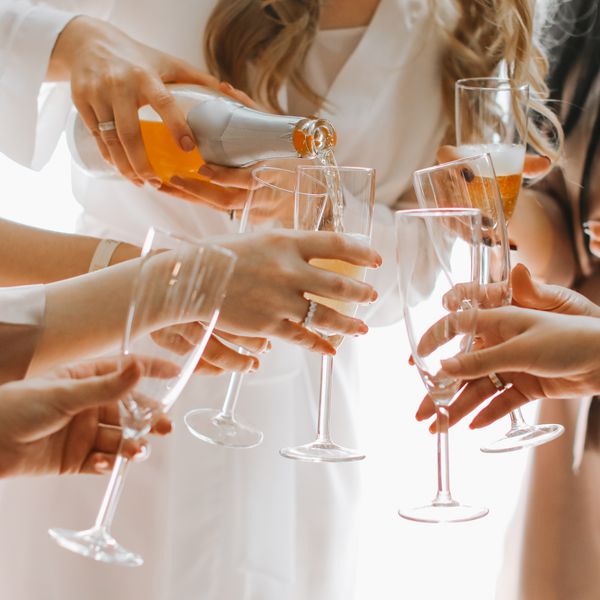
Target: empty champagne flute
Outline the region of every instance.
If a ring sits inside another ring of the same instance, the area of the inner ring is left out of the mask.
[[[164,373],[158,378],[152,373],[145,373],[136,386],[120,403],[120,415],[123,439],[139,439],[149,432],[154,421],[170,409],[191,376],[202,354],[214,327],[235,262],[235,254],[225,249],[188,240],[151,228],[145,239],[139,271],[133,285],[122,345],[122,355],[137,355],[152,359],[162,366]],[[49,534],[60,546],[78,554],[100,561],[125,566],[140,566],[144,561],[140,555],[121,546],[111,534],[111,526],[124,483],[129,459],[119,452],[94,526],[88,530],[77,531],[55,528],[49,530]]]
[[[296,174],[295,170],[269,166],[262,166],[254,169],[251,174],[255,184],[250,191],[241,216],[239,234],[279,228],[294,228],[294,198],[296,183]],[[195,409],[187,413],[184,420],[189,431],[195,436],[205,442],[226,447],[245,449],[254,447],[262,443],[263,433],[251,425],[242,421],[236,413],[236,409],[244,374],[237,372],[232,374],[223,404],[220,409],[203,408]],[[325,198],[325,189],[312,191],[313,200]]]
[[[297,171],[295,214],[295,229],[314,231],[335,231],[370,244],[372,230],[375,190],[375,169],[356,167],[313,166],[298,166]],[[280,454],[287,458],[312,462],[340,462],[361,460],[366,457],[362,452],[340,446],[332,441],[330,422],[332,395],[333,359],[331,355],[323,355],[322,362],[316,441],[298,446],[281,449]],[[311,259],[311,265],[363,281],[367,269],[341,261],[329,259]],[[343,314],[353,316],[357,309],[356,303],[342,302],[307,294],[307,300],[333,308]],[[327,331],[321,331],[333,345],[339,346],[344,338],[340,335],[333,335]],[[324,186],[328,190],[324,198],[317,195]]]
[[[506,225],[512,216],[521,187],[527,139],[529,88],[527,84],[501,78],[476,78],[457,80],[455,87],[455,120],[458,156],[465,157],[489,153],[492,161],[498,192],[502,203]],[[508,432],[499,439],[481,448],[483,452],[495,453],[513,451],[546,443],[555,439],[563,433],[564,427],[558,424],[531,425],[527,424],[520,409],[510,412],[511,426]],[[488,185],[488,193],[492,193],[492,178],[484,175],[473,183],[480,187]],[[501,390],[503,385],[497,374],[491,373],[490,379],[496,391]],[[511,304],[510,295],[503,295],[501,304]],[[485,261],[490,252],[488,246],[482,256]]]
[[[414,360],[427,391],[435,405],[437,420],[437,492],[431,503],[422,506],[399,509],[399,515],[409,520],[434,523],[468,521],[483,517],[489,509],[461,504],[452,497],[450,489],[448,432],[449,418],[447,408],[461,386],[461,382],[441,371],[441,361],[462,352],[469,352],[475,333],[475,318],[479,293],[480,250],[481,244],[481,215],[478,209],[447,208],[398,211],[395,216],[398,280],[405,324]],[[435,335],[436,345],[422,343],[449,315],[460,314],[466,318],[460,333],[440,342],[439,335]],[[459,307],[448,308],[446,299],[460,284],[464,289]]]

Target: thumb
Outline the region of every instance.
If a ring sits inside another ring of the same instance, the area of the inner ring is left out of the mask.
[[[68,414],[76,414],[86,409],[117,401],[136,385],[140,378],[142,373],[140,365],[134,361],[121,370],[104,375],[60,383],[54,393],[56,403]]]
[[[600,316],[596,306],[579,293],[564,287],[556,285],[550,285],[538,283],[533,280],[529,271],[523,264],[517,264],[512,272],[513,300],[516,305],[522,307],[564,314]]]

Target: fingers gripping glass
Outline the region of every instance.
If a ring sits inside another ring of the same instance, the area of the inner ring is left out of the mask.
[[[375,188],[375,173],[373,169],[353,167],[310,167],[299,167],[295,211],[296,229],[311,231],[336,231],[369,244],[371,239]],[[280,454],[287,458],[312,462],[341,462],[365,459],[364,454],[356,450],[345,448],[332,441],[330,425],[332,394],[333,359],[332,355],[323,355],[322,362],[316,441],[310,443],[280,450]],[[367,269],[343,261],[328,259],[311,259],[311,265],[363,281]],[[338,301],[306,294],[307,298],[330,307],[346,315],[355,315],[357,308],[356,303]],[[337,347],[343,340],[341,334],[327,337]],[[314,194],[324,188],[329,192],[324,199]],[[321,332],[327,336],[329,332]]]
[[[134,283],[122,345],[123,355],[136,355],[151,359],[152,369],[146,370],[135,388],[119,405],[124,440],[141,438],[149,432],[154,421],[169,410],[188,381],[200,359],[215,324],[236,257],[229,251],[216,246],[202,245],[151,228],[145,240],[139,272]],[[123,454],[119,452],[95,524],[91,529],[80,531],[52,528],[48,531],[58,544],[75,553],[100,561],[126,566],[139,566],[144,562],[140,555],[121,546],[111,534],[111,525],[122,490],[129,461]],[[155,253],[160,249],[168,249],[164,252]]]
[[[529,88],[527,84],[500,78],[475,78],[456,81],[455,90],[455,122],[459,156],[469,156],[485,152],[489,153],[494,167],[497,191],[501,201],[506,222],[512,217],[521,187],[527,139],[529,100]],[[532,426],[527,424],[520,409],[510,412],[511,426],[508,432],[499,439],[480,449],[485,452],[506,452],[547,443],[561,435],[565,429],[560,425],[554,424]],[[501,304],[509,304],[511,299],[507,299]],[[483,261],[489,253],[484,252]],[[506,233],[506,244],[510,243]]]
[[[405,324],[414,360],[427,391],[435,405],[437,417],[437,491],[432,503],[416,507],[399,509],[400,516],[410,520],[434,523],[467,521],[483,517],[489,509],[461,504],[452,497],[450,490],[448,428],[449,424],[448,405],[459,390],[460,381],[441,372],[441,361],[462,352],[469,352],[475,333],[475,319],[479,289],[479,281],[481,234],[481,217],[479,209],[434,209],[428,210],[398,211],[395,216],[398,280]],[[460,335],[453,336],[447,342],[436,345],[420,343],[423,338],[452,312],[463,313],[467,316]],[[453,312],[448,309],[445,297],[459,284],[470,292],[463,295],[460,306]]]
[[[254,185],[250,191],[241,218],[239,234],[277,228],[293,228],[294,220],[294,197],[297,173],[293,170],[264,166],[252,170]],[[251,448],[261,444],[264,434],[251,425],[244,422],[235,414],[244,375],[238,372],[231,376],[225,399],[221,409],[200,408],[186,413],[185,423],[191,433],[204,442],[234,448]],[[315,197],[323,198],[323,191],[315,193]],[[240,347],[240,352],[246,352]]]

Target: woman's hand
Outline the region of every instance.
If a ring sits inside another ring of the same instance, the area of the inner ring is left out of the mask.
[[[286,230],[277,230],[267,233],[240,235],[213,241],[234,251],[238,257],[235,268],[220,315],[219,328],[238,335],[255,335],[280,337],[319,352],[335,353],[334,348],[325,339],[301,325],[308,311],[309,303],[305,297],[307,293],[343,302],[366,303],[375,301],[377,294],[368,284],[310,265],[309,261],[314,258],[335,259],[370,268],[377,268],[382,260],[376,252],[364,244],[339,234],[326,232],[298,232]],[[369,329],[363,322],[319,304],[311,325],[320,330],[349,335],[365,334]]]
[[[29,474],[105,473],[111,470],[122,441],[117,402],[132,390],[142,375],[157,377],[173,377],[173,369],[170,363],[141,358],[132,358],[123,369],[117,368],[121,359],[103,359],[58,370],[52,376],[10,383],[0,386],[0,477]],[[123,444],[122,452],[131,459],[143,450],[144,442],[129,440]],[[154,425],[153,432],[164,434],[171,430],[170,420],[162,416]]]
[[[250,372],[258,369],[260,365],[259,359],[251,354],[261,354],[269,350],[271,346],[270,342],[264,338],[232,335],[216,329],[211,335],[195,370],[200,375],[219,375],[225,372],[237,371],[242,372]],[[180,354],[188,354],[194,346],[200,343],[205,334],[205,326],[199,322],[169,326],[156,331],[151,334],[153,340],[160,346]],[[240,348],[244,349],[243,353]]]
[[[52,55],[48,74],[49,78],[70,80],[73,100],[86,125],[95,137],[103,157],[112,163],[126,177],[139,186],[147,182],[160,189],[162,182],[153,172],[145,151],[140,131],[138,116],[139,107],[148,104],[158,113],[181,149],[190,152],[196,150],[196,142],[182,112],[164,84],[179,82],[198,84],[217,88],[218,82],[214,77],[199,71],[188,63],[138,42],[108,23],[81,15],[72,20],[60,34]],[[100,132],[97,123],[115,121],[116,130]]]
[[[491,372],[497,372],[508,387],[491,402],[472,422],[471,427],[483,427],[529,401],[544,398],[576,397],[600,391],[600,364],[597,357],[600,350],[600,308],[578,293],[563,287],[534,283],[524,265],[516,265],[512,273],[514,303],[527,309],[511,307],[478,311],[477,322],[478,350],[442,362],[443,370],[456,378],[473,380],[465,388],[449,408],[451,425],[455,423],[498,391],[486,375]],[[446,339],[461,330],[461,322],[471,317],[465,312],[448,316],[448,329],[444,332],[438,327],[431,338]],[[426,396],[417,413],[418,421],[428,418],[434,414],[431,399]]]

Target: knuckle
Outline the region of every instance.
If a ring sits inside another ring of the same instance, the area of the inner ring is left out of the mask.
[[[166,109],[171,107],[174,105],[175,101],[172,95],[167,90],[163,88],[159,88],[154,91],[152,95],[152,102],[155,107],[159,109]]]

